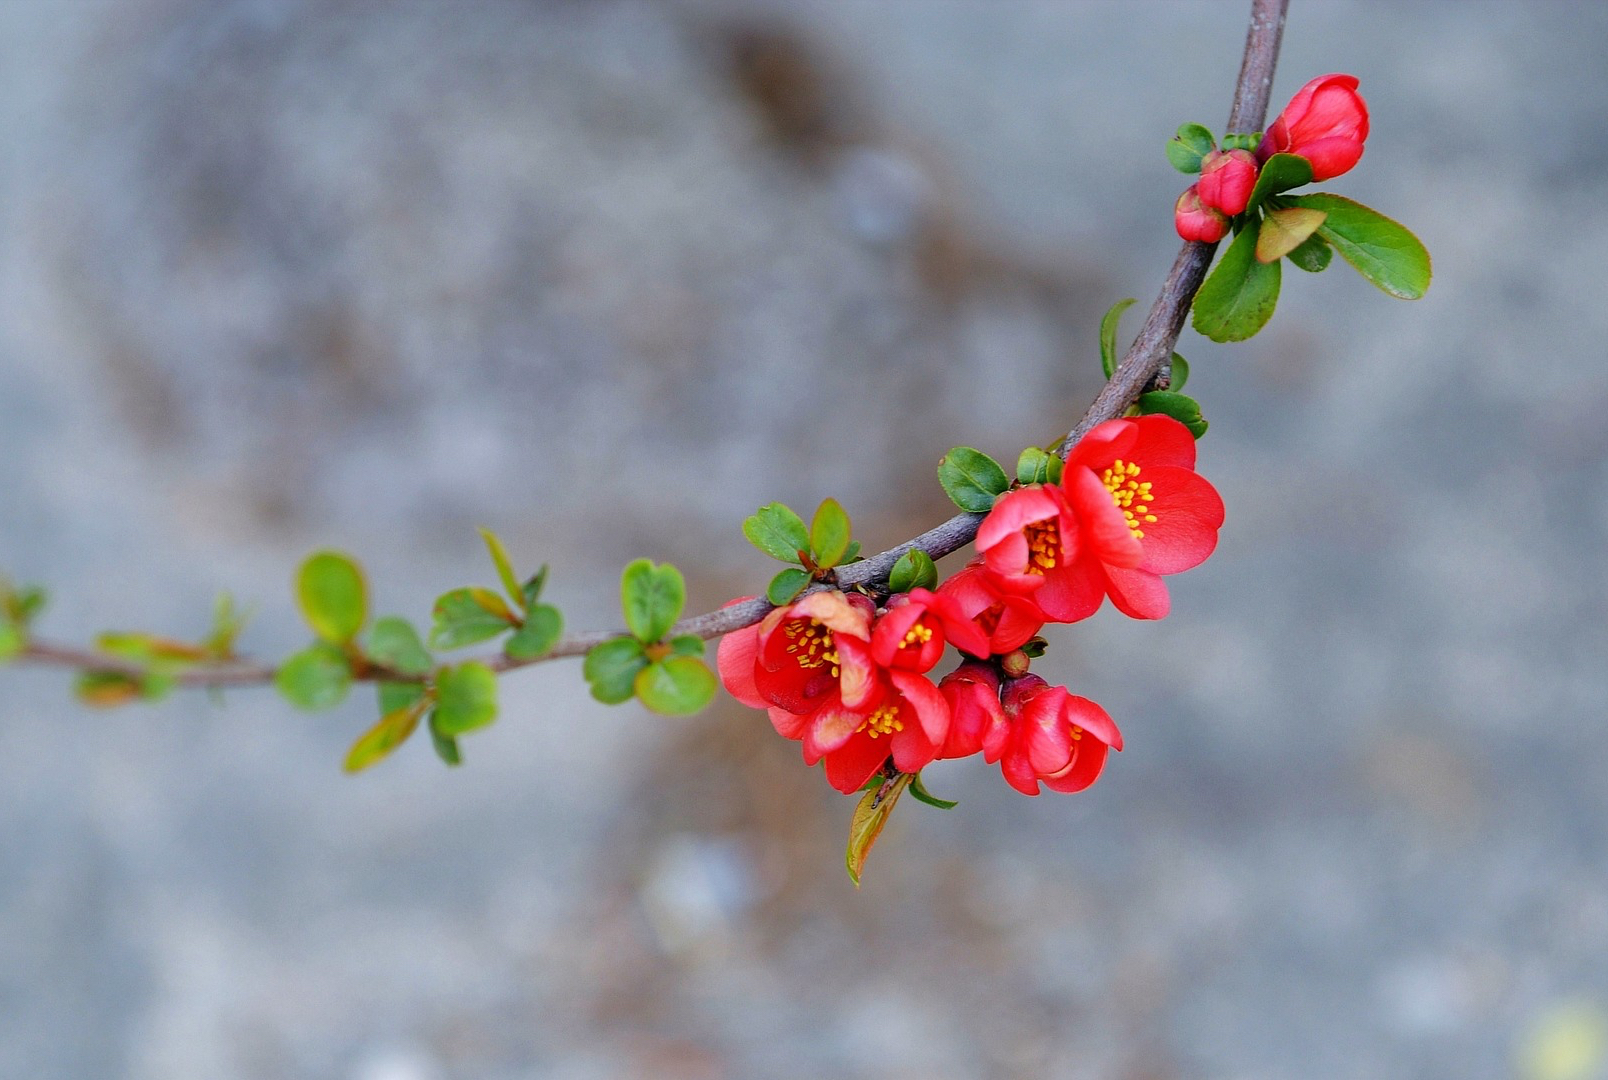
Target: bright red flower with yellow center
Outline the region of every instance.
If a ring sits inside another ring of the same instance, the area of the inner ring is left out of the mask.
[[[779,715],[779,710],[771,710],[772,725],[785,737],[801,740],[804,760],[809,766],[824,759],[827,778],[833,787],[844,793],[856,792],[891,757],[898,770],[916,773],[935,758],[946,737],[950,721],[949,707],[944,697],[926,676],[900,668],[876,672],[871,696],[856,707],[830,702],[811,714],[788,717]]]
[[[1164,415],[1110,420],[1092,429],[1068,454],[1062,480],[1068,504],[1075,509],[1080,533],[1079,551],[1070,587],[1052,594],[1042,590],[1033,597],[1045,614],[1058,621],[1076,621],[1093,613],[1107,594],[1118,609],[1135,618],[1159,619],[1167,614],[1170,602],[1162,576],[1191,569],[1213,552],[1224,517],[1223,502],[1213,487],[1195,472],[1196,442],[1184,424]]]
[[[1071,694],[1065,687],[1050,686],[1040,677],[1028,675],[1008,681],[1001,696],[1007,731],[1003,739],[997,740],[993,749],[984,743],[984,761],[1000,763],[1007,783],[1027,795],[1039,795],[1041,782],[1052,790],[1069,794],[1091,786],[1102,771],[1109,749],[1122,749],[1122,738],[1112,718],[1097,703]]]
[[[1042,628],[1047,619],[1031,597],[1002,590],[980,557],[942,583],[937,591],[940,596],[952,598],[960,615],[974,624],[985,640],[981,649],[967,643],[951,629],[951,638],[958,648],[980,658],[1006,654],[1022,646]]]
[[[1080,523],[1060,487],[1035,484],[1012,490],[999,499],[979,527],[975,544],[996,586],[1002,591],[1023,595],[1029,594],[1044,613],[1063,622],[1053,612],[1070,607],[1079,584],[1073,569],[1081,548]]]
[[[896,594],[889,598],[885,612],[879,616],[872,630],[871,653],[874,662],[884,668],[908,670],[919,673],[929,671],[941,658],[946,642],[975,655],[988,656],[988,638],[953,596],[917,587],[906,594]]]

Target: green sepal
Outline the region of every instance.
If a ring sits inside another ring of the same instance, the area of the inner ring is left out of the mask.
[[[511,658],[517,660],[531,660],[551,650],[561,637],[564,624],[562,614],[556,607],[546,604],[535,604],[529,607],[523,625],[504,642],[504,652]]]
[[[367,589],[361,570],[355,561],[343,553],[323,550],[312,555],[302,565],[297,574],[296,595],[301,611],[316,635],[324,641],[339,645],[349,643],[362,628],[367,619]]]
[[[394,615],[377,619],[370,632],[367,653],[370,660],[397,673],[409,675],[424,675],[430,672],[434,665],[433,659],[425,647],[416,629],[405,619]]]
[[[1431,281],[1432,267],[1430,255],[1416,236],[1399,223],[1364,205],[1337,195],[1318,193],[1312,195],[1289,197],[1288,202],[1294,206],[1322,211],[1327,215],[1317,233],[1366,278],[1387,294],[1404,299],[1417,299],[1424,295]]]
[[[680,571],[669,563],[656,565],[646,558],[635,560],[627,565],[622,575],[621,593],[623,613],[628,630],[643,644],[655,642],[664,637],[678,619],[685,604],[685,583]]]
[[[853,814],[845,858],[846,865],[850,878],[858,889],[865,863],[893,808],[911,780],[912,774],[900,773],[892,778],[883,777],[876,787],[865,791]]]
[[[429,725],[433,748],[439,758],[447,765],[453,767],[461,765],[462,757],[456,738],[444,733],[438,729],[436,721],[436,714],[432,712]]]
[[[1247,212],[1253,212],[1270,196],[1313,182],[1311,164],[1304,158],[1293,154],[1282,153],[1272,155],[1261,167],[1247,205]]]
[[[706,651],[706,643],[704,639],[694,634],[676,636],[669,642],[672,656],[688,656],[695,657],[704,655]]]
[[[912,775],[909,789],[912,796],[920,802],[942,809],[951,809],[958,805],[958,800],[945,800],[932,795],[924,786],[919,772]]]
[[[589,683],[594,698],[606,704],[617,704],[628,700],[634,695],[634,682],[637,675],[649,663],[641,643],[634,638],[622,636],[600,643],[588,652],[583,664],[583,675]]]
[[[933,589],[937,585],[938,577],[936,566],[929,554],[922,549],[914,548],[899,557],[890,572],[888,582],[891,593],[906,593],[915,588]]]
[[[1316,233],[1287,254],[1287,258],[1292,264],[1309,273],[1317,273],[1323,271],[1331,262],[1333,250],[1320,234]]]
[[[1116,350],[1116,338],[1121,315],[1138,301],[1134,298],[1127,298],[1114,303],[1102,317],[1099,329],[1099,341],[1102,365],[1102,369],[1106,378],[1110,379],[1115,371],[1119,361]]]
[[[1174,352],[1171,357],[1170,364],[1170,377],[1168,385],[1168,389],[1176,392],[1182,390],[1188,380],[1190,373],[1190,368],[1188,362],[1181,354]]]
[[[813,560],[820,569],[827,569],[840,564],[847,552],[851,538],[851,520],[840,504],[834,498],[827,498],[821,503],[812,520],[810,528],[810,544]]]
[[[1316,233],[1326,216],[1322,211],[1296,207],[1270,207],[1265,211],[1255,251],[1257,261],[1270,263],[1287,255]]]
[[[1047,640],[1039,636],[1034,636],[1020,647],[1022,652],[1030,658],[1038,658],[1044,655],[1048,644]]]
[[[953,448],[940,460],[937,471],[940,483],[953,502],[963,510],[971,512],[985,512],[993,506],[996,497],[1008,489],[1011,483],[1002,467],[991,457],[973,448],[961,446]]]
[[[366,768],[387,756],[410,737],[416,729],[426,707],[426,702],[420,701],[385,715],[353,744],[343,764],[344,771],[354,773]]]
[[[769,583],[766,590],[766,599],[775,606],[781,606],[788,603],[808,585],[811,579],[810,574],[801,568],[793,567],[780,571]]]
[[[681,716],[698,712],[712,702],[720,683],[701,658],[686,656],[671,656],[651,663],[636,674],[633,681],[635,694],[648,709],[664,715]]]
[[[479,531],[485,543],[503,586],[511,602],[517,606],[522,606],[524,600],[523,589],[513,569],[512,562],[504,544],[494,532],[484,527],[480,527]]]
[[[1263,133],[1259,132],[1251,133],[1229,133],[1224,136],[1222,142],[1222,150],[1229,151],[1237,149],[1253,152],[1257,149],[1263,138]]]
[[[455,666],[444,668],[437,674],[435,684],[435,707],[432,720],[433,729],[444,735],[454,737],[491,724],[497,716],[497,686],[495,673],[485,664],[477,661],[468,661]]]
[[[348,660],[339,648],[326,642],[319,642],[285,659],[275,674],[275,684],[280,693],[292,704],[300,708],[313,711],[333,708],[344,700],[351,685],[351,672]]]
[[[1189,396],[1172,391],[1154,391],[1142,394],[1135,404],[1141,414],[1160,414],[1169,416],[1183,423],[1198,440],[1207,431],[1208,423],[1202,416],[1198,402]]]
[[[1040,447],[1027,447],[1020,453],[1016,467],[1017,481],[1022,484],[1052,484],[1060,481],[1064,464],[1059,456],[1048,452]]]
[[[783,562],[799,563],[799,552],[808,550],[810,546],[809,534],[801,518],[785,504],[772,503],[761,507],[756,513],[745,519],[742,527],[744,535],[762,552]]]
[[[507,631],[513,627],[517,618],[502,597],[488,589],[477,587],[467,587],[452,590],[438,597],[433,608],[433,623],[429,642],[435,648],[454,649],[484,641]]]
[[[1195,174],[1200,172],[1203,157],[1215,149],[1216,143],[1210,130],[1199,124],[1187,123],[1180,126],[1175,135],[1166,145],[1166,153],[1169,161],[1175,169],[1186,174]]]
[[[383,680],[376,683],[380,712],[383,717],[422,700],[427,696],[426,687],[421,683]]]
[[[1263,264],[1255,259],[1255,249],[1260,221],[1253,216],[1235,239],[1194,298],[1192,323],[1197,332],[1217,342],[1242,341],[1254,336],[1270,319],[1276,306],[1280,282],[1280,263]]]

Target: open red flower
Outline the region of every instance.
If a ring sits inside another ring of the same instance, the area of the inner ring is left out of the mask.
[[[1071,610],[1082,584],[1074,570],[1083,542],[1078,518],[1060,487],[1033,484],[1008,492],[994,506],[979,527],[975,543],[995,586],[1002,591],[1030,596],[1043,613],[1055,621],[1073,621],[1056,613]]]
[[[994,665],[967,660],[940,681],[939,690],[950,706],[951,720],[948,734],[938,756],[946,759],[966,757],[981,752],[994,755],[987,760],[997,760],[1009,731],[999,694],[1000,676]]]
[[[769,710],[773,725],[782,736],[801,741],[804,761],[810,766],[823,759],[829,784],[846,794],[860,789],[890,756],[899,771],[917,772],[935,758],[947,735],[951,714],[945,698],[925,676],[907,670],[895,669],[875,672],[869,696],[853,706],[832,699],[808,715],[789,715],[778,709]]]
[[[953,599],[958,614],[973,623],[985,640],[979,649],[951,628],[951,638],[958,648],[980,658],[1006,654],[1022,646],[1039,631],[1047,620],[1044,614],[1029,596],[1006,591],[1000,587],[979,557],[941,584],[937,594]]]
[[[1304,158],[1312,165],[1313,181],[1322,181],[1349,171],[1360,159],[1369,130],[1369,117],[1366,103],[1356,91],[1360,81],[1354,76],[1339,73],[1321,76],[1310,81],[1298,91],[1267,131],[1257,151],[1256,158],[1264,162],[1275,153],[1290,153]]]
[[[1111,420],[1094,428],[1069,452],[1062,478],[1067,503],[1076,510],[1080,539],[1079,555],[1067,588],[1053,595],[1042,589],[1033,599],[1052,620],[1075,621],[1093,613],[1107,594],[1118,609],[1135,618],[1160,619],[1169,611],[1169,598],[1161,576],[1191,569],[1213,552],[1224,516],[1223,502],[1213,487],[1195,472],[1195,440],[1183,424],[1162,414]]]
[[[791,714],[808,713],[830,697],[860,704],[872,694],[873,666],[869,652],[873,607],[868,599],[831,590],[810,594],[792,604],[772,610],[758,625],[726,634],[717,649],[717,666],[727,691],[744,704],[757,708],[779,708]]]
[[[1122,749],[1121,735],[1108,712],[1090,700],[1070,694],[1066,687],[1050,686],[1039,676],[1028,675],[1008,681],[1003,694],[1003,709],[1008,730],[1001,746],[992,754],[985,748],[985,761],[999,761],[1008,784],[1027,795],[1039,795],[1041,782],[1052,790],[1068,793],[1082,790],[1096,782],[1110,749]]]
[[[972,653],[986,656],[987,639],[981,630],[964,612],[958,601],[951,596],[916,587],[907,594],[896,594],[889,599],[885,612],[877,618],[871,637],[871,656],[876,665],[921,673],[931,670],[942,656],[946,642]]]

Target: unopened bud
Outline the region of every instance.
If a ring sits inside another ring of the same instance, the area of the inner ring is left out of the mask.
[[[1226,151],[1214,151],[1204,157],[1200,180],[1196,186],[1201,204],[1230,217],[1235,216],[1245,211],[1258,178],[1259,166],[1253,154],[1243,148]]]
[[[1229,229],[1229,218],[1215,209],[1204,206],[1198,192],[1198,185],[1191,185],[1179,198],[1175,206],[1175,226],[1179,235],[1186,241],[1214,243],[1222,239]]]

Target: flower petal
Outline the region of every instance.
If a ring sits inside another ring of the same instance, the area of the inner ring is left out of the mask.
[[[1159,575],[1143,569],[1126,569],[1107,566],[1105,570],[1107,592],[1117,609],[1135,619],[1159,619],[1165,617],[1170,609],[1170,599],[1165,584]]]
[[[1146,471],[1144,478],[1148,479],[1148,470],[1154,466],[1168,465],[1191,469],[1195,468],[1197,445],[1196,440],[1185,425],[1172,417],[1161,414],[1153,414],[1129,419],[1138,435],[1129,453],[1131,459],[1140,463]]]
[[[861,789],[886,760],[889,749],[884,741],[862,736],[851,740],[841,748],[825,755],[825,769],[828,780],[832,787],[845,794],[851,794]]]
[[[1086,733],[1103,744],[1120,751],[1123,745],[1121,733],[1107,711],[1097,703],[1089,699],[1069,694],[1062,708],[1064,717],[1072,724],[1083,729]]]
[[[1045,785],[1056,792],[1072,793],[1086,789],[1096,781],[1101,773],[1108,757],[1108,748],[1100,742],[1092,742],[1086,739],[1079,742],[1078,749],[1069,765],[1058,774],[1041,777]]]
[[[1080,467],[1075,469],[1068,467],[1063,479],[1069,498],[1076,511],[1085,550],[1096,556],[1100,562],[1113,566],[1130,567],[1139,565],[1143,557],[1143,550],[1139,541],[1133,534],[1122,511],[1117,505],[1106,485],[1092,468]],[[1112,465],[1109,459],[1102,468]]]
[[[1154,522],[1142,521],[1144,561],[1139,566],[1157,575],[1177,573],[1200,565],[1216,548],[1219,530],[1224,520],[1224,503],[1214,487],[1200,475],[1190,470],[1168,466],[1145,467],[1141,475],[1152,484],[1151,516],[1157,518]]]
[[[920,727],[929,741],[937,745],[943,745],[950,723],[950,709],[947,701],[939,690],[923,675],[900,670],[892,670],[887,675],[904,700],[902,704],[906,704],[914,711]]]
[[[717,647],[717,668],[726,691],[747,707],[763,709],[771,704],[760,695],[755,680],[755,666],[758,650],[758,629],[752,626],[733,631],[723,636]]]
[[[848,708],[836,701],[821,707],[811,716],[803,734],[803,748],[806,762],[812,764],[824,754],[834,751],[844,746],[866,721],[867,714],[863,711]]]

